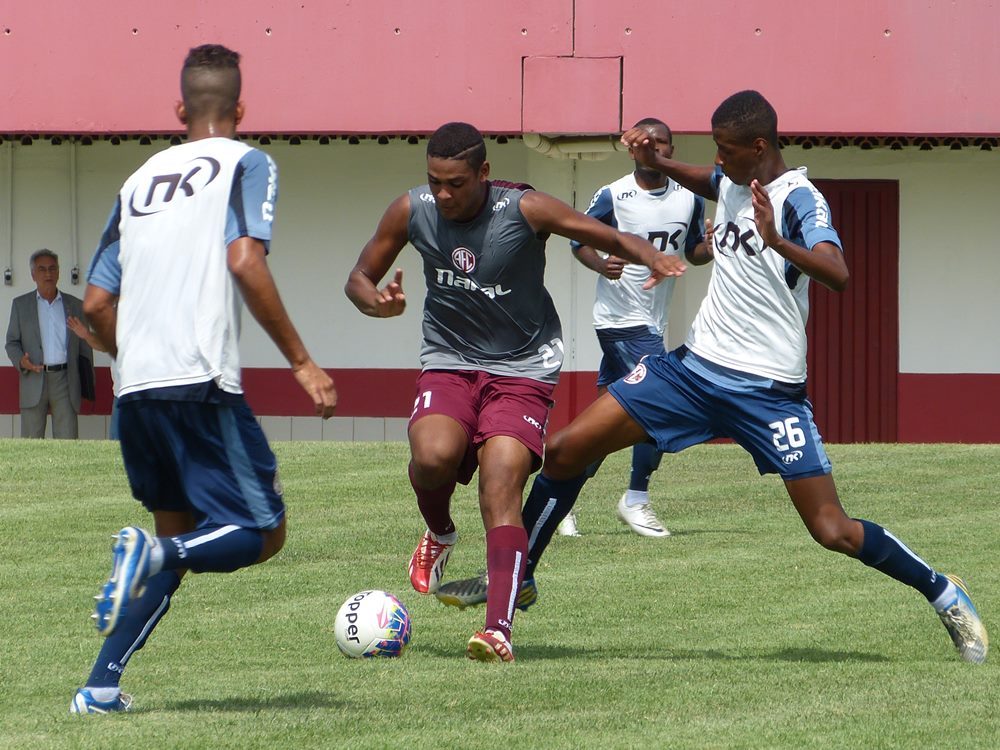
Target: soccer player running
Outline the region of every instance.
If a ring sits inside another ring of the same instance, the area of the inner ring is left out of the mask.
[[[266,262],[277,193],[277,168],[267,155],[233,138],[244,111],[238,54],[216,44],[192,48],[181,69],[181,101],[176,104],[176,116],[186,126],[188,141],[154,155],[124,183],[90,267],[84,307],[99,339],[119,366],[120,443],[132,494],[153,514],[156,536],[138,527],[125,527],[115,537],[112,575],[98,595],[94,617],[98,631],[106,637],[85,687],[77,691],[70,708],[73,713],[104,713],[128,710],[132,700],[118,688],[123,670],[167,610],[185,572],[229,572],[267,560],[281,550],[287,528],[275,457],[242,395],[238,348],[240,297],[291,365],[294,377],[324,419],[332,415],[337,399],[332,379],[312,361],[283,306]]]
[[[571,242],[571,247],[578,260],[598,274],[593,312],[594,327],[603,353],[597,380],[599,394],[604,394],[609,384],[631,372],[644,356],[664,353],[664,337],[675,278],[666,279],[652,289],[642,288],[649,277],[648,269],[599,252],[587,245]],[[662,252],[672,255],[684,254],[687,261],[696,266],[711,261],[711,251],[703,241],[704,200],[663,173],[637,163],[634,171],[598,189],[586,213],[613,227],[648,238]],[[670,534],[657,517],[651,505],[648,490],[650,478],[659,466],[662,454],[652,442],[641,442],[633,446],[631,471],[628,488],[617,503],[617,515],[635,534],[648,537],[666,537]],[[657,152],[666,158],[673,157],[672,132],[666,123],[656,118],[644,118],[634,126],[647,132]],[[575,515],[571,512],[558,527],[559,534],[578,536]],[[588,476],[595,476],[600,463],[588,466]]]
[[[779,473],[794,506],[813,538],[825,548],[850,556],[919,591],[935,609],[963,659],[977,664],[986,661],[989,636],[960,578],[938,573],[887,530],[871,521],[849,518],[842,507],[806,393],[806,333],[809,277],[838,292],[849,282],[841,241],[831,224],[828,203],[800,169],[788,170],[778,147],[776,111],[758,91],[742,91],[724,100],[712,115],[712,135],[718,149],[714,168],[684,164],[658,154],[646,129],[633,128],[621,138],[644,166],[661,171],[703,197],[718,201],[713,240],[715,261],[708,292],[684,345],[668,354],[647,358],[565,428],[547,440],[544,466],[533,485],[523,512],[525,527],[543,542],[533,546],[525,577],[532,578],[539,556],[559,521],[568,513],[586,480],[585,467],[614,451],[652,438],[664,452],[675,452],[713,438],[731,438],[750,453],[760,473]]]
[[[400,269],[383,289],[378,286],[408,241],[422,254],[427,295],[424,309],[421,372],[416,385],[416,400],[408,431],[411,456],[409,475],[427,529],[409,562],[410,581],[417,592],[435,593],[458,534],[449,509],[456,483],[469,484],[478,466],[480,507],[486,532],[488,587],[485,627],[468,641],[467,656],[479,661],[514,661],[510,631],[526,561],[527,537],[521,519],[522,493],[528,477],[541,463],[544,429],[563,358],[560,321],[544,285],[545,239],[554,233],[651,268],[649,285],[684,272],[683,261],[659,252],[644,239],[618,231],[529,186],[490,180],[484,138],[474,126],[458,122],[443,125],[428,139],[426,184],[410,190],[390,204],[350,275],[344,291],[361,312],[377,318],[402,315],[406,304]]]

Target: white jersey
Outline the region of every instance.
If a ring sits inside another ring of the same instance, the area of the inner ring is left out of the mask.
[[[764,246],[755,224],[750,187],[733,184],[718,167],[712,181],[718,192],[718,207],[714,225],[714,265],[709,288],[687,338],[686,347],[699,356],[726,367],[788,383],[801,383],[806,381],[806,323],[808,316],[808,277],[775,251]],[[841,240],[832,225],[827,201],[807,178],[804,167],[784,173],[765,187],[773,205],[776,225],[781,235],[796,244],[810,250],[819,242],[830,242],[842,248]]]
[[[663,189],[646,190],[639,186],[634,175],[630,173],[596,192],[586,213],[621,231],[636,234],[648,240],[666,254],[677,255],[694,248],[703,238],[704,200],[671,180]],[[668,310],[676,278],[666,278],[649,291],[642,288],[650,275],[649,268],[630,263],[625,266],[621,277],[614,281],[598,274],[593,312],[594,325],[596,329],[643,327],[655,329],[662,336],[667,324]]]
[[[178,145],[154,155],[125,182],[88,273],[88,281],[117,295],[118,396],[151,389],[174,388],[214,381],[223,392],[242,393],[238,344],[242,301],[227,265],[227,245],[243,235],[256,238],[268,245],[277,190],[277,171],[269,156],[239,141],[224,138],[208,138]]]

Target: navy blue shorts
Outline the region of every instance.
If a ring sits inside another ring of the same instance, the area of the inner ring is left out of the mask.
[[[667,354],[646,358],[627,376],[609,386],[609,391],[663,452],[675,453],[693,445],[717,438],[730,438],[750,453],[760,473],[778,473],[785,481],[829,474],[832,468],[813,418],[811,405],[806,397],[804,384],[792,385],[770,382],[770,387],[729,384],[725,387],[691,370],[682,360],[691,355],[682,347]]]
[[[150,511],[190,511],[200,526],[232,524],[246,528],[272,529],[278,526],[285,513],[275,458],[258,423],[242,397],[231,397],[226,404],[144,399],[119,401],[119,425],[122,454],[133,495]]]
[[[603,353],[597,380],[597,386],[607,386],[617,380],[624,377],[634,370],[643,356],[665,354],[665,349],[662,336],[655,329],[643,326],[624,329],[596,329],[597,337]]]

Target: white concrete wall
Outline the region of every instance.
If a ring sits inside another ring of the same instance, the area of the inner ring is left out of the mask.
[[[1000,285],[1000,256],[991,240],[1000,154],[976,150],[948,151],[831,149],[789,147],[785,157],[790,166],[806,164],[812,177],[900,179],[900,370],[908,373],[1000,373],[1000,338],[995,333]],[[388,202],[424,178],[424,143],[413,145],[395,140],[384,146],[368,140],[354,146],[338,139],[326,146],[310,140],[294,146],[282,140],[265,147],[280,166],[281,186],[271,264],[287,306],[317,361],[324,367],[405,368],[417,366],[423,284],[416,251],[407,247],[400,259],[411,307],[401,319],[373,320],[359,314],[341,292],[348,273]],[[74,251],[70,180],[71,146],[38,141],[31,145],[0,145],[0,268],[12,267],[15,284],[0,287],[0,314],[4,331],[11,298],[34,288],[27,271],[30,252],[44,245],[61,254],[62,288],[82,297],[85,271],[121,180],[165,142],[142,146],[132,140],[115,147],[106,141],[76,148],[77,247]],[[585,208],[594,190],[631,169],[628,155],[617,153],[600,162],[555,161],[529,150],[517,139],[507,144],[487,143],[494,176],[525,181],[565,199]],[[549,242],[547,285],[563,318],[568,370],[595,370],[600,356],[590,323],[594,275],[575,262],[563,238]],[[692,269],[676,288],[668,343],[680,343],[707,287],[708,269]],[[242,338],[245,367],[281,367],[281,356],[249,318]],[[677,136],[677,157],[706,164],[715,156],[711,139],[702,136]],[[81,269],[81,284],[74,288],[69,281],[75,257]]]

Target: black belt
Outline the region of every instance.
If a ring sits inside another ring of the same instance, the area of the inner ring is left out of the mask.
[[[62,371],[67,369],[68,365],[65,363],[61,364],[55,365],[44,365],[44,372],[57,372]]]

